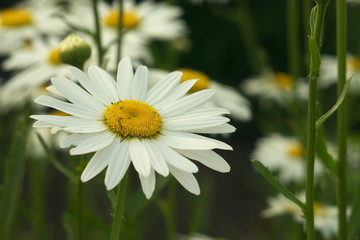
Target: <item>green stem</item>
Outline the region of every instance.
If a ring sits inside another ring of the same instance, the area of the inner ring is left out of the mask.
[[[118,0],[119,8],[119,14],[118,29],[118,33],[117,48],[117,52],[116,63],[115,69],[117,69],[117,65],[120,61],[121,55],[122,35],[123,25],[123,0]]]
[[[287,0],[287,12],[286,10],[287,16],[287,45],[290,75],[291,74],[295,80],[297,80],[300,74],[300,57],[299,59],[300,54],[299,33],[300,32],[299,15],[298,7],[299,3],[298,0]]]
[[[81,181],[80,180],[76,182],[76,197],[77,211],[76,216],[77,220],[77,224],[78,240],[82,240],[84,239],[83,222],[83,185]]]
[[[170,240],[174,240],[175,238],[175,219],[174,214],[176,198],[176,183],[174,179],[171,179],[169,187],[168,198],[167,202],[168,202],[166,211],[165,215],[166,221],[167,239]]]
[[[304,0],[302,1],[303,11],[303,36],[306,38],[304,42],[305,45],[304,50],[304,60],[305,66],[309,66],[309,54],[308,45],[307,47],[308,42],[307,39],[310,34],[310,32],[309,19],[312,6],[312,0]]]
[[[103,52],[102,45],[101,32],[99,15],[98,10],[98,0],[92,0],[93,14],[94,14],[95,28],[96,31],[94,36],[97,48],[98,54],[98,62],[99,66],[102,66],[103,61]]]
[[[307,240],[311,240],[315,239],[314,218],[314,170],[315,157],[316,145],[316,114],[317,88],[318,68],[319,68],[313,60],[316,56],[312,56],[311,61],[311,65],[310,69],[317,70],[311,72],[309,78],[309,90],[308,113],[308,120],[307,143],[307,165],[306,188],[306,224]],[[327,7],[329,2],[325,0],[317,0],[317,10],[316,19],[315,23],[313,36],[319,49],[321,45],[320,43],[322,30]]]
[[[128,174],[127,172],[125,176],[121,181],[117,190],[117,194],[115,206],[113,210],[114,211],[113,218],[110,240],[119,240],[120,238],[120,233],[125,203],[125,199],[127,183]]]
[[[342,105],[338,108],[337,117],[337,128],[338,150],[337,178],[336,185],[338,212],[338,227],[339,225],[338,239],[346,239],[347,237],[346,205],[346,173],[347,151],[347,111],[346,96]],[[346,18],[346,0],[336,0],[337,43],[338,74],[338,83],[337,87],[338,91],[338,96],[340,95],[344,87],[346,80],[346,56],[347,46],[346,42],[347,40],[346,33],[347,35]]]

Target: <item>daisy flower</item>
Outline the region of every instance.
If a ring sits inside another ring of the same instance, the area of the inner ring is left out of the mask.
[[[212,89],[216,90],[216,93],[212,99],[208,104],[211,106],[227,108],[231,114],[230,116],[237,120],[242,121],[247,121],[252,118],[252,114],[249,101],[242,96],[235,88],[217,82],[213,80],[209,77],[203,73],[195,70],[182,68],[184,69],[177,69],[183,73],[181,81],[184,82],[195,79],[199,79],[189,91],[190,93],[194,93],[206,89]],[[150,73],[150,81],[151,85],[155,84],[158,80],[170,73],[164,70],[157,69],[153,69]]]
[[[260,161],[271,170],[278,172],[279,178],[286,183],[295,182],[303,182],[305,178],[306,172],[305,166],[306,162],[305,153],[305,148],[299,140],[293,137],[288,137],[282,136],[278,134],[273,134],[259,140],[256,144],[255,150],[252,154],[252,158]],[[320,175],[323,171],[323,167],[317,160],[315,163],[315,175]]]
[[[283,105],[294,97],[298,97],[303,100],[307,99],[307,84],[302,81],[295,81],[295,79],[289,75],[285,73],[278,72],[278,73],[267,72],[260,76],[248,79],[246,79],[244,83],[242,83],[241,87],[247,95],[252,96],[256,96],[260,98],[260,100],[266,101],[271,100],[276,102],[281,105]]]
[[[329,86],[337,83],[337,76],[338,72],[337,67],[337,60],[336,56],[327,55],[323,55],[321,59],[322,63],[320,67],[319,82],[318,80],[319,86],[325,88]],[[352,55],[347,55],[347,78],[353,77],[349,89],[350,93],[360,94],[360,58]]]
[[[338,212],[336,206],[327,205],[316,202],[314,204],[314,221],[315,229],[321,233],[325,239],[331,239],[337,234],[338,230],[337,218]],[[281,194],[276,195],[278,196],[268,198],[268,203],[269,207],[261,213],[265,217],[272,217],[284,214],[289,214],[294,217],[294,220],[304,225],[305,228],[306,221],[303,216],[301,209],[294,203],[285,197]],[[304,202],[305,200],[305,194],[301,193],[296,197],[300,200]]]
[[[39,38],[44,34],[49,36],[62,35],[67,28],[65,24],[60,21],[60,19],[52,16],[60,10],[57,6],[53,4],[45,3],[48,1],[39,1],[31,0],[33,1],[28,1],[11,8],[2,9],[0,12],[0,36],[1,40],[0,51],[1,54],[6,54],[21,47],[24,41]]]
[[[49,82],[50,78],[54,75],[63,75],[67,74],[67,65],[61,63],[59,57],[58,40],[51,38],[48,42],[36,41],[29,42],[27,47],[20,48],[12,53],[8,59],[3,62],[3,68],[6,70],[20,70],[2,86],[0,88],[0,107],[1,111],[5,111],[13,107],[20,106],[26,102],[29,97],[38,94],[36,92],[43,93],[44,85]]]
[[[170,173],[189,191],[194,194],[200,194],[199,186],[193,174],[199,170],[190,158],[220,172],[228,172],[230,167],[223,158],[212,150],[216,148],[230,150],[230,146],[222,142],[196,134],[199,133],[229,133],[235,131],[234,127],[228,124],[229,119],[220,115],[228,113],[226,109],[206,107],[202,106],[214,95],[215,90],[204,90],[191,95],[186,95],[187,91],[195,84],[195,80],[180,84],[181,72],[174,72],[166,76],[148,91],[148,69],[144,66],[139,66],[134,74],[129,57],[122,59],[118,66],[117,81],[101,68],[94,66],[88,67],[88,76],[80,70],[70,67],[71,71],[81,86],[63,77],[58,77],[51,80],[54,87],[71,103],[65,102],[49,96],[41,96],[35,99],[36,103],[57,109],[72,116],[31,115],[38,121],[34,123],[34,127],[52,127],[53,131],[62,130],[71,134],[61,142],[60,147],[76,146],[69,151],[73,155],[95,153],[81,175],[81,180],[85,182],[93,178],[106,168],[105,184],[107,189],[112,189],[121,181],[131,162],[139,176],[143,191],[148,199],[152,196],[155,186],[155,172],[165,176]]]

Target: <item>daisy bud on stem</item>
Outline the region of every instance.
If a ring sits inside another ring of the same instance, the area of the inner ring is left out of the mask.
[[[60,43],[59,48],[59,57],[61,61],[62,62],[76,67],[80,69],[82,69],[86,60],[91,56],[91,47],[86,41],[75,34],[70,34]]]

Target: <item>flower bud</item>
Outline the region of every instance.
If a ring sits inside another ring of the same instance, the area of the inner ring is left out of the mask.
[[[91,48],[90,46],[85,40],[74,34],[71,34],[68,36],[60,43],[59,48],[59,56],[62,63],[70,64],[71,65],[76,67],[80,69],[82,69],[85,62],[91,55]]]

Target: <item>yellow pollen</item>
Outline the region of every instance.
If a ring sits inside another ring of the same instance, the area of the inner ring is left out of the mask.
[[[61,63],[61,61],[59,57],[59,49],[57,48],[55,48],[51,50],[48,56],[48,60],[51,64],[56,65],[62,64]]]
[[[296,142],[294,142],[294,144],[293,142],[288,150],[288,154],[292,157],[297,157],[295,158],[301,157],[305,155],[305,151],[304,147],[300,144]]]
[[[111,131],[124,138],[149,138],[156,137],[160,132],[162,124],[161,117],[155,108],[146,103],[140,102],[136,100],[124,100],[115,103],[107,107],[104,113],[104,117],[105,123]]]
[[[31,14],[31,12],[26,9],[20,8],[10,8],[4,10],[0,12],[0,25],[6,26],[9,27],[20,27],[25,25],[29,25],[33,23],[33,18]]]
[[[189,91],[194,93],[195,92],[209,88],[209,77],[201,72],[190,69],[178,69],[178,71],[180,71],[183,73],[181,82],[182,81],[183,82],[193,79],[198,79],[198,80]]]
[[[348,57],[347,60],[347,66],[349,70],[351,70],[360,71],[360,58],[352,56],[353,57]]]
[[[140,23],[140,19],[139,18],[135,13],[131,12],[124,12],[123,15],[123,27],[127,29],[134,28]],[[113,9],[104,17],[104,21],[105,25],[110,27],[117,28],[119,24],[119,12],[117,9]]]
[[[281,88],[285,90],[291,90],[293,88],[294,84],[294,79],[290,75],[283,73],[276,73],[274,79],[277,85]]]

